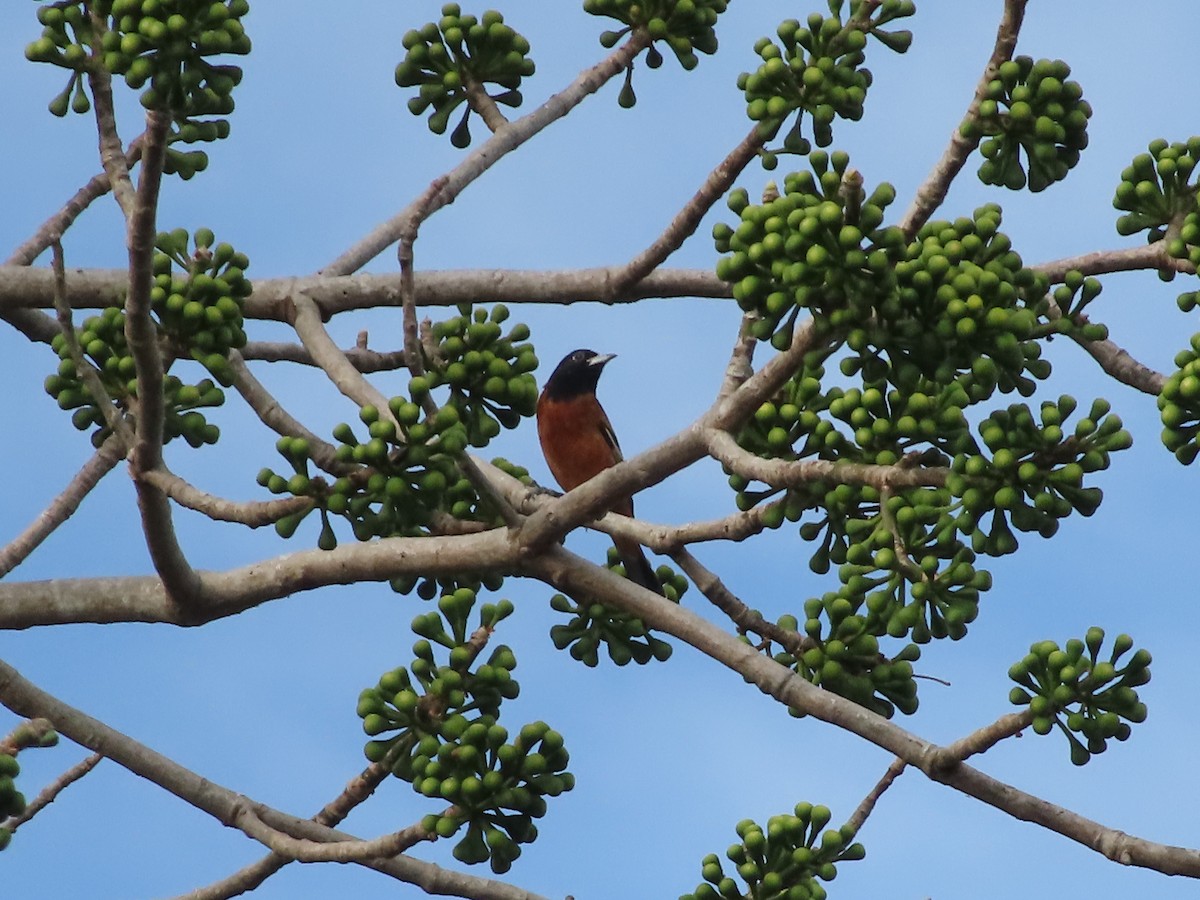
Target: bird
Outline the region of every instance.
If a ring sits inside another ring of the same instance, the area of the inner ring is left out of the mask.
[[[537,431],[544,457],[553,476],[564,491],[569,491],[623,460],[619,444],[609,419],[596,396],[598,381],[605,365],[614,358],[616,354],[603,354],[587,349],[578,349],[565,356],[548,379],[538,399],[536,409]],[[645,588],[661,595],[662,587],[640,544],[627,538],[614,538],[614,543],[624,566],[626,577]],[[620,497],[611,505],[611,511],[630,517],[634,515],[632,497]]]

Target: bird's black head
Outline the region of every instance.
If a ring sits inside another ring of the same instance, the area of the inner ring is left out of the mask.
[[[567,355],[558,365],[545,385],[544,394],[552,399],[564,399],[589,393],[594,393],[601,373],[605,364],[614,358],[614,354],[600,354],[588,349],[578,349]]]

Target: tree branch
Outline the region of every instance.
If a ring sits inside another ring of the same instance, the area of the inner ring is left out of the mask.
[[[533,573],[570,596],[586,596],[640,618],[647,626],[680,639],[734,671],[785,706],[796,709],[855,734],[921,769],[926,775],[1021,820],[1032,822],[1062,835],[1119,862],[1173,874],[1200,876],[1200,851],[1152,842],[1124,834],[999,781],[963,763],[945,768],[945,750],[910,733],[886,719],[850,701],[823,690],[703,618],[555,545],[526,564]]]
[[[632,35],[628,41],[599,63],[583,72],[565,89],[552,97],[532,112],[502,127],[444,176],[445,182],[432,200],[422,197],[374,230],[358,243],[322,269],[324,275],[341,275],[356,271],[401,237],[417,206],[428,203],[426,216],[453,202],[462,191],[498,161],[570,111],[609,80],[626,69],[632,59],[648,45],[649,37],[639,32]]]
[[[951,184],[979,143],[979,137],[969,138],[962,135],[960,125],[951,133],[950,142],[942,156],[920,187],[899,226],[910,241],[945,199]],[[981,76],[964,117],[964,122],[974,122],[978,117],[980,105],[985,98],[989,83],[995,78],[1001,64],[1012,57],[1022,23],[1027,0],[1005,0],[1004,9],[998,29],[994,48]]]
[[[613,278],[610,288],[612,297],[624,296],[632,286],[655,270],[694,233],[702,218],[725,193],[750,161],[754,159],[763,144],[763,138],[759,135],[757,127],[752,127],[746,137],[715,167],[695,194],[675,216],[662,234],[648,247],[627,263]]]
[[[366,543],[346,543],[333,550],[305,550],[222,572],[197,571],[199,587],[191,605],[185,608],[171,601],[158,577],[144,576],[45,580],[32,582],[0,583],[0,631],[67,623],[155,622],[192,627],[232,615],[291,594],[337,584],[353,584],[360,581],[383,582],[404,574],[443,575],[464,571],[515,571],[519,549],[503,528],[478,533],[406,538],[386,538]]]
[[[252,817],[258,819],[275,831],[300,839],[296,846],[308,847],[306,842],[334,844],[333,853],[345,852],[356,845],[384,845],[367,842],[315,822],[294,817],[253,801],[198,775],[159,753],[61,701],[36,687],[5,662],[0,661],[0,702],[21,716],[26,709],[38,709],[54,721],[58,731],[77,743],[102,755],[173,794],[190,805],[212,816],[225,825],[239,828]],[[416,884],[429,883],[443,885],[455,883],[468,889],[459,896],[495,900],[545,900],[516,888],[458,873],[447,873],[431,864],[404,856],[387,861],[371,860],[368,865],[397,879]]]
[[[74,514],[83,500],[107,473],[111,471],[124,456],[123,448],[119,439],[111,435],[82,467],[58,496],[19,534],[0,549],[0,579],[19,565],[51,534],[64,522]]]
[[[587,302],[630,303],[645,299],[700,298],[731,298],[731,288],[710,270],[660,269],[630,287],[624,296],[612,296],[611,282],[623,268],[619,266],[572,270],[463,270],[414,272],[414,303],[420,307],[451,307],[464,303],[490,304],[494,303],[564,305]],[[324,320],[339,313],[400,305],[401,277],[400,273],[254,279],[254,292],[246,301],[244,312],[246,320],[291,322],[291,297],[301,293],[316,301]],[[53,277],[49,269],[20,266],[0,266],[0,312],[9,315],[31,308],[53,309]],[[98,309],[122,305],[128,281],[127,270],[89,269],[71,271],[68,300],[73,309]]]
[[[38,794],[27,806],[24,811],[1,822],[0,826],[12,833],[16,832],[20,826],[25,824],[55,800],[66,788],[86,775],[104,758],[99,754],[92,754],[67,770],[42,790]]]

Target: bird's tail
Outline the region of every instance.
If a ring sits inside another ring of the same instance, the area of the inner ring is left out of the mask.
[[[645,554],[641,545],[634,541],[620,540],[613,540],[625,570],[626,577],[630,580],[651,591],[660,595],[664,594],[662,587],[656,574]]]

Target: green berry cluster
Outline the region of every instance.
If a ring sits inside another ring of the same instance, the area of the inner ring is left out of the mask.
[[[227,242],[214,244],[215,238],[211,229],[199,228],[192,237],[184,228],[158,234],[153,262],[154,285],[151,291],[151,303],[163,331],[179,351],[187,353],[203,365],[225,386],[233,383],[228,361],[229,350],[241,348],[246,342],[243,313],[245,301],[252,293],[252,284],[244,275],[250,263],[246,255],[237,251]]]
[[[1194,229],[1185,237],[1181,234],[1167,234],[1171,226],[1181,226],[1186,215],[1197,212],[1197,185],[1190,180],[1200,155],[1200,137],[1192,136],[1187,141],[1168,144],[1167,140],[1157,139],[1149,144],[1147,153],[1138,154],[1123,171],[1112,204],[1125,214],[1118,217],[1116,226],[1119,234],[1130,235],[1146,230],[1148,243],[1168,239],[1168,252],[1176,258],[1189,259],[1195,244],[1186,238],[1200,238]]]
[[[904,53],[912,41],[910,31],[884,31],[882,25],[915,12],[915,5],[907,0],[890,0],[879,5],[868,18],[860,16],[861,0],[851,0],[849,22],[842,22],[843,0],[830,0],[831,17],[812,12],[804,25],[792,18],[777,26],[778,45],[769,37],[759,39],[753,48],[763,61],[755,73],[741,73],[736,84],[746,97],[748,118],[758,123],[758,133],[765,139],[772,139],[792,113],[800,113],[785,135],[782,153],[807,153],[811,147],[800,131],[805,111],[811,117],[814,140],[822,148],[832,143],[832,123],[836,117],[856,121],[862,117],[865,98],[872,81],[872,73],[863,66],[868,34],[874,35],[893,50]],[[776,150],[763,154],[764,166],[775,168]]]
[[[520,845],[532,842],[539,834],[533,820],[546,815],[546,797],[555,797],[574,788],[575,777],[565,769],[570,761],[561,734],[541,721],[526,724],[510,743],[507,731],[485,715],[468,724],[461,716],[448,718],[442,732],[460,733],[458,737],[435,746],[436,739],[422,739],[413,762],[415,788],[427,797],[440,797],[455,804],[451,812],[426,816],[422,824],[442,837],[451,837],[466,823],[467,832],[452,851],[455,858],[469,865],[488,861],[493,872],[503,874],[521,854]]]
[[[568,623],[551,626],[550,635],[557,650],[567,649],[572,657],[590,667],[598,666],[599,646],[604,645],[610,659],[620,667],[632,661],[640,665],[648,663],[652,659],[664,661],[670,657],[673,647],[652,634],[641,619],[599,603],[577,602],[561,594],[554,594],[550,602],[553,610],[572,616]],[[668,600],[676,603],[687,589],[687,580],[666,566],[660,566],[656,572]],[[607,566],[620,574],[625,574],[617,551],[610,547]]]
[[[494,872],[505,873],[520,853],[520,844],[531,842],[538,832],[532,821],[546,814],[546,799],[573,789],[575,779],[566,769],[569,759],[560,734],[541,721],[524,726],[510,743],[508,731],[497,723],[501,702],[518,696],[519,686],[511,674],[517,663],[509,647],[496,647],[485,663],[477,664],[483,638],[514,610],[507,600],[480,607],[476,632],[468,637],[468,626],[477,600],[474,590],[460,589],[440,599],[437,610],[415,617],[412,630],[424,637],[412,646],[415,658],[409,667],[385,672],[376,686],[362,691],[357,707],[366,733],[372,737],[364,751],[371,762],[388,761],[394,775],[410,783],[420,795],[454,804],[442,813],[427,816],[422,822],[428,831],[444,839],[455,835],[465,823],[468,831],[454,849],[455,858],[468,863],[489,861]],[[447,661],[439,664],[434,651],[435,643],[448,651]]]
[[[955,527],[970,536],[975,550],[995,557],[1016,551],[1018,542],[1009,525],[1023,532],[1035,532],[1048,539],[1057,532],[1060,520],[1074,512],[1090,517],[1103,499],[1100,488],[1083,486],[1084,475],[1109,468],[1111,452],[1131,447],[1132,438],[1116,414],[1109,414],[1110,404],[1101,398],[1093,402],[1087,416],[1079,419],[1070,435],[1062,427],[1078,405],[1074,398],[1064,394],[1055,402],[1042,402],[1039,423],[1026,405],[1016,404],[994,412],[980,423],[978,431],[992,458],[980,452],[955,456],[946,488],[961,501],[962,509]],[[992,528],[986,533],[979,527],[982,517],[992,514]]]
[[[881,227],[885,208],[895,199],[895,190],[885,182],[864,198],[845,152],[815,151],[808,156],[813,172],[791,173],[784,179],[784,193],[759,205],[751,205],[744,189],[733,190],[726,202],[741,220],[735,228],[719,222],[712,231],[718,252],[728,254],[717,261],[716,275],[733,285],[733,295],[742,309],[758,313],[751,333],[782,350],[790,345],[792,329],[800,310],[807,309],[841,327],[870,317],[873,309],[885,297],[895,292],[895,266],[904,254],[903,234],[895,227]]]
[[[1136,688],[1150,681],[1151,654],[1143,649],[1136,650],[1121,666],[1118,661],[1133,648],[1133,639],[1123,633],[1115,637],[1108,659],[1102,659],[1100,653],[1105,637],[1103,629],[1094,626],[1088,630],[1084,640],[1070,639],[1063,648],[1049,640],[1034,643],[1026,656],[1009,669],[1009,677],[1020,685],[1010,691],[1010,701],[1016,706],[1027,706],[1033,715],[1032,726],[1035,733],[1045,735],[1056,726],[1069,740],[1071,761],[1076,765],[1085,765],[1092,756],[1104,752],[1110,739],[1124,741],[1131,735],[1130,723],[1144,722],[1147,712],[1145,704],[1140,701]]]
[[[101,68],[121,76],[134,91],[144,88],[140,101],[146,108],[170,110],[182,119],[208,115],[227,115],[233,108],[232,91],[241,80],[242,70],[237,66],[212,64],[207,58],[227,54],[246,55],[252,47],[241,20],[249,12],[248,0],[62,0],[39,7],[38,18],[43,26],[42,36],[26,48],[27,59],[50,63],[73,70],[66,89],[50,103],[51,112],[64,116],[69,105],[75,112],[86,113],[91,106],[83,89],[83,74]]]
[[[825,900],[827,892],[817,881],[830,882],[837,876],[836,864],[864,859],[866,852],[862,844],[854,841],[855,831],[849,824],[837,829],[826,829],[832,814],[827,807],[803,802],[796,805],[793,814],[771,816],[765,829],[751,820],[742,820],[736,829],[740,842],[729,847],[725,855],[735,867],[736,876],[747,886],[743,890],[733,875],[727,875],[717,854],[710,854],[702,860],[702,883],[692,892],[681,896],[680,900],[738,900],[745,898],[780,900]]]
[[[991,398],[999,385],[999,366],[981,354],[962,372],[939,364],[926,375],[916,359],[843,358],[842,373],[863,378],[862,387],[823,387],[825,369],[819,360],[835,353],[835,347],[811,355],[775,398],[764,402],[736,436],[740,444],[758,456],[785,460],[822,459],[907,468],[933,467],[943,472],[944,485],[887,491],[868,485],[804,478],[795,483],[754,488],[749,478],[729,473],[741,510],[769,501],[763,519],[769,527],[802,520],[800,538],[815,545],[809,567],[821,575],[836,565],[840,588],[806,602],[805,649],[780,660],[808,679],[885,715],[916,708],[908,645],[890,662],[880,654],[878,642],[886,637],[923,644],[934,638],[961,639],[978,614],[979,595],[991,587],[991,574],[975,567],[976,554],[1005,555],[1017,547],[1013,529],[1054,535],[1061,518],[1073,512],[1090,515],[1101,500],[1100,489],[1084,485],[1085,475],[1108,468],[1111,452],[1130,446],[1130,436],[1102,399],[1068,433],[1063,426],[1077,405],[1070,396],[1042,405],[1039,422],[1024,404],[993,411],[979,426],[980,441],[973,435],[964,410]],[[1036,353],[1020,352],[1027,365],[1038,362]]]
[[[1098,279],[1084,276],[1078,270],[1071,270],[1065,274],[1063,283],[1054,288],[1053,300],[1063,315],[1054,321],[1055,332],[1069,335],[1072,339],[1082,342],[1101,341],[1108,338],[1108,328],[1102,324],[1091,322],[1084,309],[1102,292],[1102,284]]]
[[[397,745],[409,752],[393,759],[393,773],[411,783],[414,777],[412,746],[415,738],[440,735],[450,740],[461,737],[463,713],[477,712],[495,720],[503,701],[519,695],[519,684],[511,674],[517,663],[511,649],[502,645],[493,650],[485,663],[478,663],[479,648],[465,627],[474,611],[478,593],[462,587],[438,600],[437,609],[413,618],[413,632],[425,636],[412,645],[415,658],[407,668],[402,667],[383,674],[377,686],[362,691],[357,708],[365,732],[373,738],[365,747],[367,758],[377,763]],[[495,603],[482,604],[477,614],[478,627],[489,632],[513,612],[513,605],[505,599]],[[434,643],[448,650],[448,661],[439,664],[435,656]]]
[[[1048,285],[1045,277],[1026,268],[1006,235],[999,231],[1001,212],[999,207],[990,203],[975,210],[971,218],[961,217],[953,221],[932,221],[923,226],[895,270],[899,290],[877,308],[882,327],[859,329],[848,334],[847,345],[866,361],[872,345],[884,351],[898,369],[905,361],[940,383],[949,383],[958,372],[971,371],[979,382],[1027,396],[1035,390],[1035,381],[1049,377],[1051,364],[1041,358],[1041,349],[1034,339],[1043,336],[1051,327],[1039,320],[1039,310]],[[991,392],[981,385],[973,390],[978,397]]]
[[[1176,355],[1174,359],[1176,370],[1164,383],[1159,395],[1157,403],[1163,425],[1162,442],[1183,465],[1190,465],[1200,451],[1200,361],[1200,333],[1191,338],[1190,346]]]
[[[599,40],[604,47],[611,48],[626,34],[635,29],[644,30],[653,42],[664,41],[674,54],[682,67],[687,70],[694,69],[698,63],[697,51],[710,56],[717,51],[718,42],[714,27],[718,18],[727,8],[729,0],[584,0],[584,11],[592,15],[615,19],[625,25],[617,31],[603,31]],[[662,55],[652,46],[648,52],[647,65],[656,69],[662,62]],[[634,105],[622,101],[623,106]]]
[[[23,750],[37,747],[44,748],[54,746],[58,743],[58,733],[51,729],[34,728],[32,722],[26,722],[16,728],[9,736],[11,752],[0,753],[0,826],[11,816],[20,815],[26,809],[26,800],[22,792],[17,789],[15,780],[20,773],[20,766],[16,756]],[[6,849],[12,839],[12,830],[6,827],[0,827],[0,851]]]
[[[86,361],[96,369],[106,393],[121,415],[125,414],[137,393],[136,365],[125,340],[125,312],[120,308],[112,307],[85,320],[76,336]],[[225,399],[223,391],[207,378],[195,384],[185,384],[179,377],[167,374],[163,380],[165,442],[181,435],[193,448],[215,443],[219,439],[220,429],[209,422],[198,409],[221,406]],[[71,423],[82,432],[92,429],[91,443],[98,448],[112,433],[98,399],[92,396],[79,374],[71,348],[62,334],[57,334],[50,343],[60,359],[57,370],[44,381],[44,388],[63,410],[74,410]]]
[[[431,109],[427,124],[434,134],[443,134],[455,109],[466,100],[469,85],[496,84],[502,91],[490,96],[497,102],[516,109],[523,99],[519,89],[522,78],[534,74],[535,64],[529,57],[530,43],[505,23],[501,13],[490,9],[480,18],[463,14],[458,3],[448,3],[442,7],[442,19],[407,32],[401,42],[407,54],[395,69],[395,81],[401,88],[418,87],[418,94],[407,102],[410,112],[418,116]],[[468,120],[472,109],[468,103],[460,121],[451,134],[451,144],[458,148],[468,147],[471,139]]]
[[[501,326],[509,317],[509,309],[497,303],[490,311],[465,305],[459,307],[459,315],[435,324],[432,331],[437,348],[426,356],[427,374],[410,380],[410,391],[415,402],[423,403],[431,391],[443,386],[450,388],[448,404],[456,408],[465,426],[469,445],[482,448],[504,428],[514,429],[522,418],[534,415],[538,392],[534,373],[539,362],[532,344],[528,343],[530,329],[523,323],[514,323],[506,335]]]
[[[338,544],[329,520],[330,515],[346,518],[359,542],[387,536],[411,536],[424,533],[436,511],[442,510],[463,518],[472,518],[478,513],[479,499],[469,480],[458,471],[457,458],[466,447],[466,433],[453,406],[443,407],[430,416],[404,396],[391,398],[388,415],[371,405],[360,409],[360,418],[368,429],[368,437],[361,441],[348,423],[339,423],[332,432],[339,443],[336,457],[347,469],[331,484],[309,474],[310,448],[308,440],[291,437],[280,438],[275,447],[288,461],[296,473],[287,478],[266,467],[259,472],[258,483],[273,493],[312,497],[315,505],[279,520],[275,528],[281,537],[290,538],[304,518],[316,507],[322,518],[319,547],[332,550]]]
[[[821,599],[811,598],[805,602],[805,638],[800,650],[786,649],[773,654],[775,661],[793,670],[810,682],[888,718],[898,710],[907,715],[914,713],[919,704],[912,665],[920,656],[920,648],[911,642],[892,658],[881,654],[878,636],[874,634],[885,615],[877,607],[866,613],[861,602],[855,603],[838,593],[827,593]],[[786,632],[798,632],[798,622],[794,616],[786,614],[778,619],[778,626]],[[802,711],[790,709],[792,716],[803,717]],[[872,602],[885,594],[871,594]],[[921,605],[914,603],[909,609],[919,610]]]
[[[390,398],[386,411],[367,405],[358,414],[368,433],[362,438],[348,422],[333,428],[340,470],[332,484],[309,473],[309,442],[296,438],[281,438],[276,447],[290,462],[295,474],[284,477],[268,467],[260,471],[257,481],[273,493],[312,497],[313,505],[285,517],[275,524],[280,535],[289,538],[307,515],[317,508],[323,521],[318,545],[327,549],[337,546],[329,515],[347,519],[357,540],[426,534],[437,513],[460,519],[493,523],[498,516],[459,468],[458,459],[468,446],[485,447],[504,427],[512,428],[535,411],[537,390],[532,372],[538,364],[525,324],[517,323],[505,335],[501,327],[509,313],[501,304],[489,311],[464,305],[459,316],[432,326],[423,349],[427,372],[410,380],[409,395]],[[431,578],[407,576],[393,580],[394,589],[406,593],[418,584],[430,598],[438,588],[487,585],[496,589],[500,575]],[[520,480],[528,480],[528,471],[499,459],[495,463]],[[446,401],[439,406],[430,392],[448,386]]]
[[[15,756],[7,754],[0,754],[0,824],[9,817],[18,815],[24,811],[26,806],[26,800],[22,792],[16,788],[15,779],[20,774],[20,766]],[[0,850],[5,849],[10,842],[12,834],[9,829],[0,827]]]
[[[1090,105],[1083,99],[1081,85],[1068,79],[1071,67],[1061,60],[1034,60],[1027,56],[1019,56],[1001,64],[987,87],[976,116],[965,119],[959,128],[962,136],[973,140],[984,137],[979,147],[984,159],[977,173],[983,183],[1019,190],[1028,184],[1031,191],[1038,192],[1063,179],[1078,162],[1081,151],[1087,146],[1087,124],[1092,112]]]

